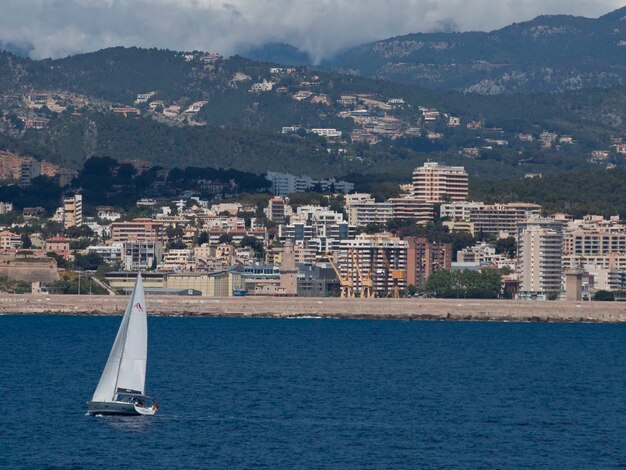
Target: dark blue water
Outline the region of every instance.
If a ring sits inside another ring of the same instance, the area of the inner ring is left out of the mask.
[[[148,390],[160,399],[160,414],[153,418],[95,418],[84,415],[121,318],[86,317],[2,316],[0,324],[0,467],[45,468],[539,468],[626,467],[626,326],[582,324],[451,323],[320,320],[277,320],[150,318]]]

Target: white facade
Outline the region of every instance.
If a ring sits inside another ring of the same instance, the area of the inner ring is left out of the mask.
[[[317,180],[305,175],[299,176],[295,176],[288,173],[284,173],[268,171],[265,178],[272,183],[272,194],[279,196],[286,196],[293,193],[301,192],[305,192],[314,188],[319,185],[322,191],[331,191],[337,193],[342,193],[346,194],[354,190],[354,184],[346,181],[337,181],[334,177]]]
[[[563,265],[562,261],[563,235],[559,227],[555,225],[551,227],[545,223],[533,224],[529,223],[520,229],[520,233],[518,237],[518,271],[520,282],[520,292],[534,294],[561,293],[562,289]]]
[[[314,129],[310,129],[310,132],[323,137],[330,138],[340,138],[342,135],[342,131],[332,128],[312,128]]]

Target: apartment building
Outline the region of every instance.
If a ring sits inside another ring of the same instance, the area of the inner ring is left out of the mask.
[[[274,195],[281,196],[287,196],[292,193],[305,192],[316,187],[326,192],[341,193],[347,194],[354,190],[354,184],[346,181],[337,180],[333,177],[317,180],[305,175],[295,176],[288,173],[273,172],[268,171],[266,175],[266,179],[271,182],[272,186],[271,190]]]
[[[593,257],[602,256],[610,254],[626,254],[626,225],[622,224],[619,217],[613,217],[606,219],[600,216],[594,216],[590,215],[578,220],[568,223],[564,236],[564,254],[581,257]]]
[[[82,214],[83,212],[82,195],[76,194],[77,195],[63,198],[63,224],[65,229],[72,227],[77,227],[83,224]]]
[[[279,227],[278,237],[283,241],[290,240],[295,243],[302,242],[306,244],[313,239],[320,238],[333,239],[340,240],[354,238],[356,231],[356,226],[345,222],[325,224],[315,223],[307,223],[300,222],[287,225],[281,224]]]
[[[450,269],[452,261],[452,245],[449,243],[430,242],[427,238],[419,237],[407,237],[405,240],[407,244],[407,284],[412,285],[420,289],[424,288],[429,277],[438,270],[443,269]]]
[[[433,203],[409,196],[410,197],[405,197],[391,198],[387,201],[391,204],[393,218],[398,219],[412,219],[419,223],[422,222],[431,222],[434,218],[434,208]]]
[[[270,221],[280,224],[285,223],[286,219],[286,209],[285,198],[278,196],[276,196],[269,200],[267,216]]]
[[[0,232],[0,250],[11,250],[17,248],[21,245],[21,239],[20,235],[14,233],[7,230],[3,230],[5,231]]]
[[[523,297],[532,298],[536,296],[544,296],[550,293],[560,293],[562,289],[563,265],[562,255],[563,247],[563,237],[562,226],[557,220],[550,223],[544,219],[535,219],[536,223],[531,221],[520,226],[518,238],[518,271],[520,282],[520,292]]]
[[[393,218],[393,208],[391,203],[387,201],[383,202],[376,202],[370,194],[362,193],[347,195],[345,207],[348,215],[348,222],[350,225],[363,226],[369,224],[386,224],[389,219]]]
[[[22,161],[20,169],[20,176],[19,187],[26,187],[31,185],[33,179],[41,175],[41,162],[33,159]]]
[[[383,297],[392,294],[395,286],[401,291],[407,288],[407,256],[408,242],[386,234],[378,234],[376,235],[361,235],[352,240],[342,240],[336,253],[337,261],[342,277],[350,279],[357,296],[363,291],[364,278],[366,283],[371,279],[374,296]]]
[[[141,241],[145,242],[152,241],[166,242],[166,238],[165,229],[162,223],[148,218],[138,218],[131,221],[119,222],[115,222],[111,223],[111,242]]]
[[[98,245],[90,246],[86,248],[87,253],[91,253],[96,254],[102,257],[103,261],[110,265],[113,265],[121,261],[122,256],[123,244],[118,242],[111,245]]]
[[[452,166],[442,165],[436,162],[427,162],[421,167],[416,168],[413,172],[412,180],[413,186],[413,196],[418,199],[434,203],[450,201],[462,201],[466,199],[468,194],[468,175],[463,166]]]
[[[493,244],[482,242],[458,251],[456,258],[457,263],[474,263],[480,266],[488,266],[500,269],[504,267],[515,268],[515,261],[506,257],[504,254],[498,254]]]
[[[160,263],[163,255],[163,249],[162,244],[158,241],[127,241],[123,243],[122,250],[122,264],[127,271],[131,271],[151,269]]]
[[[505,238],[509,236],[516,236],[519,224],[527,221],[532,218],[540,217],[541,213],[541,206],[536,204],[526,203],[486,204],[482,202],[459,201],[459,202],[442,204],[440,210],[440,214],[442,218],[449,218],[455,221],[460,221],[472,223],[476,232],[479,233],[493,234],[501,238]]]

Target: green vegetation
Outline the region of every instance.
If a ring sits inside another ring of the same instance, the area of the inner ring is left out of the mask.
[[[47,213],[52,214],[59,205],[62,192],[61,188],[50,178],[45,176],[41,176],[34,179],[31,186],[21,188],[16,185],[12,185],[0,186],[0,201],[9,202],[13,202],[14,208],[20,210],[26,207],[43,207]]]
[[[591,89],[560,94],[485,96],[433,90],[355,76],[299,69],[294,76],[271,77],[268,65],[237,57],[222,60],[207,68],[198,60],[186,62],[179,52],[152,49],[112,48],[57,60],[34,61],[0,53],[0,90],[18,93],[28,89],[65,90],[85,95],[98,106],[74,115],[69,110],[59,115],[43,108],[37,112],[50,118],[49,129],[23,131],[15,110],[6,110],[4,133],[0,133],[0,147],[69,167],[80,168],[85,160],[94,155],[105,155],[118,159],[139,158],[164,167],[200,167],[231,168],[258,173],[273,170],[318,176],[349,174],[385,175],[370,183],[406,181],[412,168],[431,158],[453,164],[464,164],[472,175],[485,179],[497,179],[505,175],[520,176],[527,172],[551,173],[590,168],[587,158],[591,150],[608,146],[610,137],[626,132],[626,122],[620,118],[626,105],[626,90],[623,86],[606,90]],[[488,127],[502,128],[504,133],[490,136],[509,140],[510,145],[483,150],[477,159],[468,159],[458,154],[463,147],[483,147],[487,133],[460,128],[446,128],[444,121],[434,124],[434,130],[445,131],[445,138],[435,144],[424,138],[399,138],[371,146],[361,143],[333,144],[312,135],[279,135],[281,126],[334,127],[348,133],[355,125],[352,120],[336,117],[341,108],[335,101],[342,95],[359,93],[383,100],[401,96],[407,104],[393,113],[406,122],[414,122],[421,106],[431,107],[461,118],[463,122],[480,119]],[[147,106],[143,105],[144,116],[135,118],[95,112],[116,103],[132,104],[136,94],[155,91],[154,98],[185,107],[195,100],[209,101],[193,119],[207,126],[190,126],[172,122],[166,124],[147,116]],[[248,92],[251,82],[272,79],[292,93],[302,88],[300,81],[308,81],[307,90],[328,97],[327,104],[300,101],[276,92],[256,94]],[[537,135],[543,130],[574,136],[576,144],[552,150],[539,150],[539,144],[522,144],[514,137],[519,131]],[[232,81],[235,74],[246,74],[250,79]],[[393,188],[381,188],[381,194],[391,192]]]
[[[435,272],[429,277],[426,286],[426,291],[437,297],[446,298],[498,298],[501,286],[501,275],[500,271],[492,269],[483,269],[481,272],[468,270],[462,271],[443,269]]]
[[[46,285],[51,293],[60,294],[78,294],[80,285],[80,294],[83,295],[89,294],[100,295],[105,295],[109,293],[91,280],[92,276],[71,271],[60,271],[60,280]]]
[[[22,294],[31,292],[31,284],[27,282],[23,281],[16,280],[12,280],[5,276],[0,276],[0,292],[15,294]]]
[[[593,294],[593,300],[598,301],[614,301],[615,299],[615,293],[610,291],[603,290],[599,290]]]
[[[542,204],[548,213],[563,212],[579,217],[588,214],[597,214],[606,216],[617,215],[626,216],[626,169],[615,169],[607,171],[573,172],[547,176],[541,178],[492,181],[488,181],[473,179],[470,184],[471,193],[470,198],[474,200],[482,200],[488,202],[512,202],[516,201],[533,202]]]

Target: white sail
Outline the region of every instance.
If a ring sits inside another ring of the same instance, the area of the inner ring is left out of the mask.
[[[117,381],[117,389],[127,389],[144,393],[147,357],[147,317],[142,280],[139,273],[137,280],[129,305],[130,309],[130,316],[127,328],[126,339],[124,343]]]
[[[144,393],[147,352],[147,321],[143,287],[141,275],[139,274],[129,302],[123,317],[105,367],[92,398],[93,402],[112,402],[119,388],[134,390]]]

